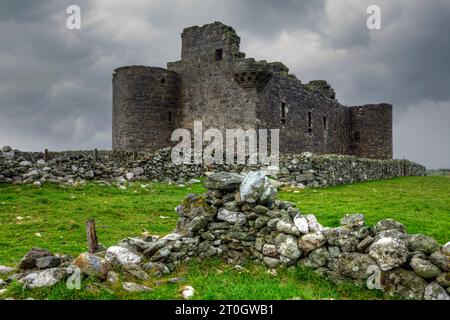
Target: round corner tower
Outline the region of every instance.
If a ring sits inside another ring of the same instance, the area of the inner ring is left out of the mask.
[[[152,151],[172,145],[170,139],[172,131],[176,126],[175,122],[177,118],[179,83],[177,73],[163,68],[140,66],[130,66],[116,69],[113,75],[113,113],[112,146],[113,150],[133,151],[144,150]]]
[[[351,147],[355,155],[362,158],[385,159],[392,159],[393,155],[392,120],[392,104],[381,103],[383,104],[374,104],[352,107],[350,108],[351,118],[351,124],[352,134],[350,138],[351,142]]]

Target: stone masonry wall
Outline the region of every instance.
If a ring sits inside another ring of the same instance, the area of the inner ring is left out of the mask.
[[[178,127],[175,121],[180,118],[178,105],[179,91],[179,80],[176,73],[160,68],[136,66],[116,68],[113,78],[113,135],[112,139],[113,149],[122,150],[156,150],[170,145],[170,138],[173,130]]]
[[[351,107],[351,120],[350,147],[354,155],[361,157],[384,159],[388,159],[392,158],[392,105],[388,104],[377,104],[373,105],[370,105]]]
[[[46,181],[72,184],[89,180],[114,180],[123,184],[126,180],[150,180],[180,183],[185,183],[191,179],[217,171],[244,173],[250,170],[262,169],[269,175],[277,179],[279,183],[288,185],[318,187],[363,181],[385,179],[401,176],[422,176],[427,173],[424,166],[405,160],[378,160],[357,158],[352,156],[334,155],[316,155],[309,153],[280,155],[280,170],[275,172],[272,168],[259,165],[252,166],[236,165],[174,165],[171,160],[171,148],[166,148],[153,153],[141,152],[130,152],[98,151],[96,161],[94,151],[49,152],[47,161],[44,160],[44,153],[38,152],[21,152],[5,146],[0,153],[0,181],[20,183],[42,183]]]
[[[195,121],[202,121],[204,131],[210,128],[227,129],[280,129],[280,148],[282,152],[297,153],[308,151],[321,154],[334,153],[354,155],[365,158],[392,159],[392,105],[378,104],[350,108],[340,104],[332,87],[325,80],[314,80],[304,85],[282,62],[256,61],[252,58],[245,58],[245,54],[240,51],[240,38],[233,28],[218,22],[200,26],[186,27],[181,35],[182,41],[181,60],[167,63],[167,69],[133,66],[116,69],[113,81],[113,149],[126,151],[147,150],[155,151],[159,148],[173,146],[169,139],[174,125],[181,128],[192,129]],[[167,122],[167,113],[174,112],[176,121]],[[164,84],[160,82],[161,78],[168,79]]]
[[[243,90],[233,79],[233,64],[239,57],[239,44],[240,40],[233,29],[220,23],[214,23],[201,28],[197,27],[187,28],[182,32],[182,60],[168,63],[168,69],[177,73],[181,80],[180,97],[181,123],[182,128],[192,129],[194,121],[203,121],[203,131],[209,128],[227,129],[238,128],[256,128],[256,93]],[[216,50],[222,50],[220,60],[216,59]]]
[[[261,103],[258,110],[258,116],[261,128],[280,128],[280,150],[284,152],[299,153],[305,150],[316,153],[329,153],[352,154],[353,150],[350,147],[350,129],[349,125],[350,119],[349,110],[334,100],[326,97],[315,91],[307,91],[300,80],[291,77],[281,76],[274,76],[261,93]],[[285,118],[281,119],[282,113],[281,109],[284,104],[286,109]],[[310,116],[310,123],[307,122]]]

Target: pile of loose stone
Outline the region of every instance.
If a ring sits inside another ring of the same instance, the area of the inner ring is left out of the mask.
[[[22,260],[17,271],[8,270],[14,274],[6,281],[19,280],[27,289],[53,285],[66,278],[78,270],[86,276],[98,278],[106,284],[121,284],[124,289],[130,291],[147,291],[152,289],[132,281],[123,282],[119,279],[134,279],[138,282],[170,273],[180,265],[193,258],[222,257],[226,262],[238,265],[247,260],[252,259],[264,264],[271,269],[279,267],[310,267],[335,282],[348,281],[381,289],[388,294],[409,299],[450,300],[450,242],[441,247],[433,238],[419,234],[408,234],[403,224],[391,219],[381,220],[373,228],[365,225],[364,214],[349,214],[342,218],[340,226],[335,228],[322,227],[314,215],[301,213],[292,203],[276,199],[277,191],[263,172],[251,171],[244,177],[238,174],[221,172],[210,175],[203,183],[208,190],[204,195],[188,195],[176,209],[180,217],[175,231],[163,237],[153,236],[124,239],[116,245],[94,254],[83,253],[73,260],[65,256],[56,256],[43,249],[33,249]]]

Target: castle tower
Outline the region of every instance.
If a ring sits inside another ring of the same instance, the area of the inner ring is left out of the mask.
[[[189,27],[184,29],[181,35],[182,43],[181,60],[196,63],[207,64],[212,63],[216,64],[219,62],[231,62],[236,58],[243,57],[243,53],[239,53],[240,38],[232,27],[223,24],[219,22],[217,22],[200,27],[198,26]]]
[[[113,150],[124,150],[128,151],[145,150],[153,151],[170,145],[170,137],[173,130],[176,126],[178,106],[179,81],[176,73],[162,68],[139,66],[130,66],[116,69],[113,76]]]
[[[392,143],[392,105],[383,103],[384,104],[371,104],[369,105],[350,107],[350,124],[351,132],[350,141],[351,149],[356,156],[363,158],[386,159],[392,159],[393,148]]]
[[[168,69],[174,71],[179,75],[181,82],[180,106],[182,123],[181,127],[191,129],[195,121],[202,121],[204,130],[211,128],[217,128],[221,130],[228,128],[256,128],[256,93],[243,89],[235,79],[235,62],[246,55],[239,51],[240,39],[233,28],[219,22],[215,22],[200,27],[196,26],[185,28],[181,34],[182,42],[181,60],[167,63]]]

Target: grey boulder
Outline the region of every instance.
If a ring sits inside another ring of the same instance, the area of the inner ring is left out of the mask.
[[[441,272],[441,271],[437,266],[433,265],[430,261],[423,259],[419,256],[414,256],[411,261],[410,264],[415,273],[421,277],[427,279],[431,279],[437,277]]]
[[[68,276],[67,268],[53,268],[31,273],[18,281],[23,283],[24,287],[28,289],[32,289],[46,287],[50,287],[56,284],[64,279]]]
[[[448,294],[445,289],[436,282],[431,282],[425,289],[424,296],[424,300],[450,300],[450,296]]]
[[[369,254],[378,264],[383,271],[386,271],[400,266],[404,264],[407,260],[408,254],[408,250],[405,244],[401,240],[389,237],[385,237],[387,238],[382,238],[375,242],[371,245],[369,250]]]
[[[243,177],[240,175],[235,173],[221,172],[217,172],[219,173],[214,173],[210,175],[205,179],[204,184],[205,188],[209,189],[218,190],[229,191],[233,191],[237,189],[243,180]]]
[[[441,249],[441,247],[437,242],[436,240],[428,236],[426,236],[421,234],[418,234],[410,236],[407,242],[407,246],[410,251],[420,251],[428,255],[432,253]]]

